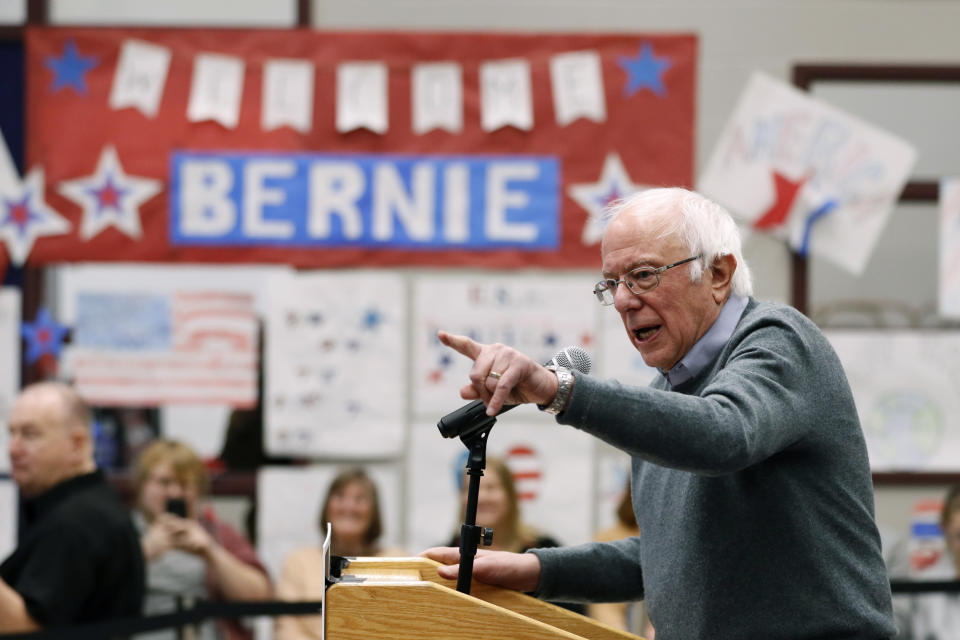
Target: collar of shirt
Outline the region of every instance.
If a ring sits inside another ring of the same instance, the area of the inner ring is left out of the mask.
[[[35,522],[48,512],[80,490],[93,485],[106,482],[105,476],[99,468],[94,471],[81,474],[65,480],[38,495],[28,498],[22,498],[20,506],[21,530]]]
[[[713,360],[726,344],[733,332],[748,303],[748,297],[731,295],[724,305],[717,319],[704,335],[699,339],[681,361],[668,371],[657,368],[673,388],[699,375]]]

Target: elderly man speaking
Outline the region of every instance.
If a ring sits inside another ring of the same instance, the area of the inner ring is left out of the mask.
[[[742,256],[738,229],[727,211],[697,193],[675,188],[646,190],[620,203],[613,211],[602,242],[603,279],[593,288],[597,300],[619,312],[630,344],[662,374],[648,387],[636,387],[555,367],[547,368],[508,346],[482,344],[440,331],[439,340],[474,361],[462,398],[483,400],[492,416],[505,404],[535,403],[564,423],[596,436],[631,455],[633,500],[641,535],[625,540],[511,554],[480,551],[473,566],[476,580],[537,593],[540,598],[564,601],[624,601],[644,598],[659,639],[889,638],[894,635],[890,591],[881,554],[866,447],[849,386],[837,356],[815,324],[791,307],[753,300],[750,273]],[[457,562],[458,549],[436,548],[424,553],[442,563]],[[442,567],[443,576],[455,577],[457,566]]]

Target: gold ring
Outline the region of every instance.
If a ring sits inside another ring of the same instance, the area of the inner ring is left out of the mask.
[[[488,373],[488,377],[493,377],[491,378],[499,379],[501,378],[503,374],[495,371],[491,371]]]

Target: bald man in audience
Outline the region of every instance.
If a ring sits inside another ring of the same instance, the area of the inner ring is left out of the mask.
[[[43,382],[27,386],[18,396],[9,417],[9,450],[13,478],[20,491],[18,548],[0,564],[0,633],[21,632],[140,615],[144,590],[144,565],[140,542],[128,512],[93,461],[92,414],[78,394],[66,384]]]

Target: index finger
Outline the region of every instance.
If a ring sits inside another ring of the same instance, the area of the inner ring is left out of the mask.
[[[470,338],[466,336],[448,333],[439,329],[437,335],[438,339],[445,345],[453,349],[472,360],[476,360],[481,351],[481,345]]]
[[[459,562],[460,556],[459,548],[455,547],[433,547],[422,552],[420,556],[428,558],[446,565],[454,564]]]

